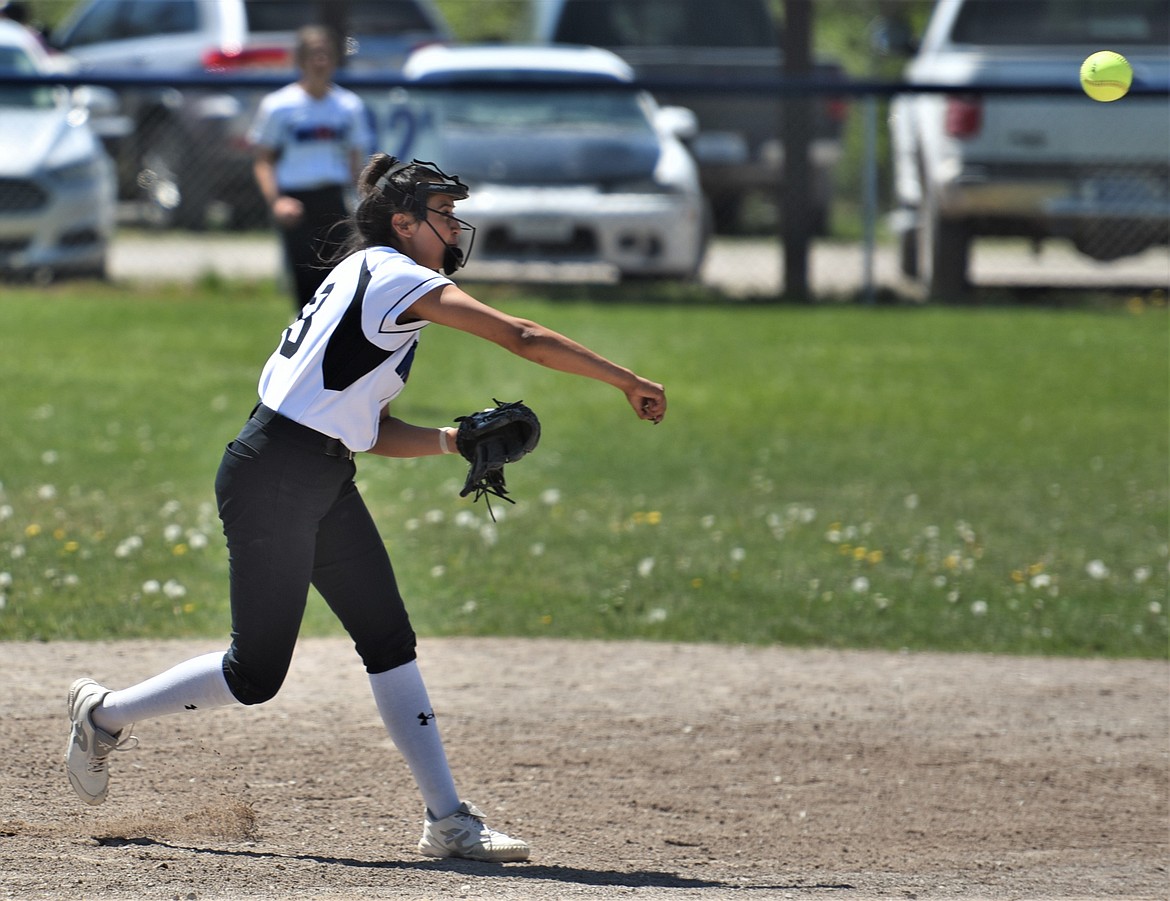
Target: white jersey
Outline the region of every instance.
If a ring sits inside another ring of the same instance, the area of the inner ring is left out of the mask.
[[[361,100],[355,93],[333,84],[323,98],[314,98],[295,82],[265,96],[247,136],[253,145],[269,148],[276,152],[275,174],[279,188],[286,191],[307,190],[335,185],[351,185],[353,178],[350,163],[351,151],[358,150],[363,157],[371,151],[374,142],[368,114]]]
[[[423,320],[402,323],[398,321],[416,300],[435,289],[452,283],[450,279],[420,265],[391,247],[379,246],[352,254],[332,271],[292,325],[283,334],[279,345],[265,365],[259,383],[260,400],[268,407],[323,434],[340,439],[351,451],[367,451],[376,441],[382,408],[401,392],[407,380],[421,332],[428,323]]]

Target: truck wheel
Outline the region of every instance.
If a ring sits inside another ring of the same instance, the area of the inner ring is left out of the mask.
[[[918,229],[901,231],[898,235],[899,267],[902,274],[909,278],[915,279],[919,276],[918,253],[918,246],[919,240]]]
[[[921,219],[918,231],[919,238],[917,260],[919,276],[925,287],[928,299],[946,302],[963,300],[968,292],[969,286],[967,275],[969,259],[970,236],[963,222],[946,219],[932,206]]]

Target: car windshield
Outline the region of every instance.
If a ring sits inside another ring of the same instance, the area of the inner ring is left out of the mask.
[[[965,4],[955,24],[952,40],[958,44],[987,45],[1094,45],[1111,42],[1133,45],[1165,46],[1170,43],[1170,4],[1163,0],[990,0]]]
[[[769,47],[777,45],[776,31],[766,12],[766,4],[757,0],[724,0],[714,5],[708,0],[565,0],[564,8],[555,36],[556,41],[609,47],[638,46],[663,47]]]
[[[56,102],[56,93],[51,85],[0,85],[0,106],[12,108],[45,109],[52,108]],[[32,58],[21,48],[14,46],[0,46],[0,73],[6,74],[29,75],[37,75],[37,68]]]
[[[468,90],[427,92],[422,100],[434,110],[438,119],[446,124],[496,130],[538,127],[552,129],[580,128],[631,129],[649,130],[650,126],[637,96],[630,91],[528,90]]]

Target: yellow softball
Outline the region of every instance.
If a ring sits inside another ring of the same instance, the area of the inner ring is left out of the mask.
[[[1112,51],[1098,51],[1086,58],[1080,69],[1080,79],[1083,89],[1088,96],[1097,101],[1108,102],[1118,100],[1127,93],[1132,83],[1133,71],[1128,61],[1119,53]]]

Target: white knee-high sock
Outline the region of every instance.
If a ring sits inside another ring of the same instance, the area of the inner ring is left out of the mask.
[[[123,690],[111,691],[92,712],[94,725],[114,736],[127,726],[144,720],[166,715],[239,703],[230,690],[223,672],[224,652],[214,652],[190,659],[156,676]]]
[[[369,680],[379,712],[389,736],[405,758],[419,788],[427,808],[435,818],[441,818],[453,813],[461,803],[455,787],[437,725],[420,672],[415,661],[387,671],[370,675]]]

